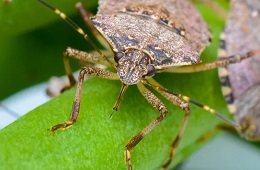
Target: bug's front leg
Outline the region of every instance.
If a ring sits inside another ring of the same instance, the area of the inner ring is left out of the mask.
[[[63,130],[70,127],[71,126],[76,122],[79,114],[81,97],[82,89],[82,87],[84,80],[85,75],[97,76],[98,77],[104,78],[106,79],[117,80],[118,78],[117,74],[111,72],[97,67],[90,66],[86,66],[81,69],[78,78],[78,82],[75,97],[72,107],[71,113],[70,116],[69,121],[66,122],[61,124],[58,124],[49,129],[49,131],[54,133],[56,130],[61,129]]]
[[[147,135],[150,131],[164,119],[168,111],[164,104],[150,91],[146,88],[145,88],[143,84],[139,83],[137,86],[139,90],[142,94],[152,105],[154,107],[160,112],[160,115],[146,127],[143,130],[133,137],[131,139],[126,146],[126,161],[128,168],[128,170],[132,170],[131,155],[130,151]]]

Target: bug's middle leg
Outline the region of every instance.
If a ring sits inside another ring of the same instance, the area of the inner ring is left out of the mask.
[[[197,72],[204,71],[217,68],[219,67],[223,67],[228,65],[241,62],[241,61],[251,57],[259,57],[260,53],[260,49],[255,49],[257,50],[253,50],[244,54],[242,54],[232,55],[228,57],[220,58],[218,60],[208,63],[202,63],[198,64],[190,65],[179,67],[173,67],[169,69],[163,71],[167,72],[176,73],[192,73]]]

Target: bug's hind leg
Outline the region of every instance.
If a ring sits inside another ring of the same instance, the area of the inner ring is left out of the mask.
[[[80,71],[78,78],[77,90],[76,91],[75,98],[73,103],[71,112],[70,116],[69,121],[66,122],[61,124],[58,124],[49,129],[49,131],[54,133],[56,130],[61,129],[63,130],[70,127],[71,126],[77,121],[79,113],[81,97],[82,89],[82,87],[84,80],[85,75],[88,75],[95,76],[107,79],[116,80],[118,79],[118,77],[116,73],[113,73],[107,70],[102,69],[97,67],[89,66],[84,66]]]
[[[94,34],[96,33],[96,29],[93,25],[90,19],[90,17],[93,15],[89,12],[88,12],[82,3],[83,2],[79,2],[77,3],[76,3],[75,7],[78,12],[82,18],[85,24],[92,32],[95,31]]]
[[[92,33],[97,39],[102,46],[107,49],[111,49],[108,44],[106,40],[105,39],[94,26],[90,18],[93,15],[88,11],[87,11],[83,4],[80,2],[78,2],[75,6],[76,9],[82,18],[85,24],[89,29]]]

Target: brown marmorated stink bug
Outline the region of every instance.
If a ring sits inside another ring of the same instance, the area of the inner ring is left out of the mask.
[[[69,121],[56,125],[49,129],[52,133],[59,129],[65,129],[73,125],[77,120],[79,113],[83,81],[85,75],[91,75],[107,79],[118,80],[122,81],[122,87],[120,91],[119,96],[113,108],[115,111],[118,110],[120,103],[128,86],[136,84],[141,93],[161,114],[146,127],[132,138],[126,145],[126,162],[128,170],[132,170],[131,155],[131,150],[157,125],[164,119],[167,114],[168,110],[161,100],[158,98],[149,90],[145,86],[151,87],[171,102],[176,105],[184,111],[185,115],[180,128],[176,137],[172,143],[169,156],[167,160],[161,167],[167,168],[172,160],[187,124],[190,113],[189,103],[196,105],[216,116],[222,119],[236,128],[240,129],[240,126],[220,114],[210,107],[201,104],[183,95],[169,91],[151,77],[157,72],[186,73],[197,72],[225,66],[253,56],[260,53],[260,50],[254,50],[240,55],[236,54],[210,63],[201,63],[200,55],[206,46],[210,44],[211,35],[206,24],[196,9],[187,0],[169,0],[164,2],[152,0],[100,0],[97,14],[89,20],[85,11],[79,3],[77,7],[84,18],[88,26],[92,28],[96,35],[102,35],[108,43],[110,48],[113,52],[114,59],[109,57],[95,46],[84,31],[73,22],[63,13],[41,0],[38,0],[43,4],[52,10],[68,23],[87,40],[89,41],[98,53],[98,55],[94,55],[89,53],[70,48],[67,48],[64,54],[64,60],[66,72],[70,81],[70,86],[76,85],[76,81],[72,74],[68,60],[68,57],[79,59],[92,63],[100,63],[104,65],[113,67],[117,72],[117,74],[107,70],[92,66],[86,66],[82,67],[79,74],[76,93]]]
[[[219,75],[223,86],[222,91],[228,104],[229,111],[234,115],[235,121],[242,127],[239,130],[240,134],[249,140],[260,141],[260,55],[253,57],[238,63],[219,68]],[[260,49],[260,0],[232,0],[230,13],[227,21],[225,30],[221,36],[222,39],[219,53],[220,58],[236,54],[244,53],[256,49]]]

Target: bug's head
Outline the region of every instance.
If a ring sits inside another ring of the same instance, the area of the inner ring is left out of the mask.
[[[241,127],[240,132],[247,140],[256,141],[256,140],[260,140],[260,123],[259,125],[260,120],[260,116],[258,114],[258,116],[254,114],[247,114],[241,119],[240,123]]]
[[[114,58],[117,63],[118,63],[117,69],[117,73],[120,79],[123,83],[128,85],[137,84],[142,78],[149,77],[153,76],[155,74],[156,70],[149,55],[140,50],[134,49],[128,49],[123,52],[120,52],[116,53]]]

